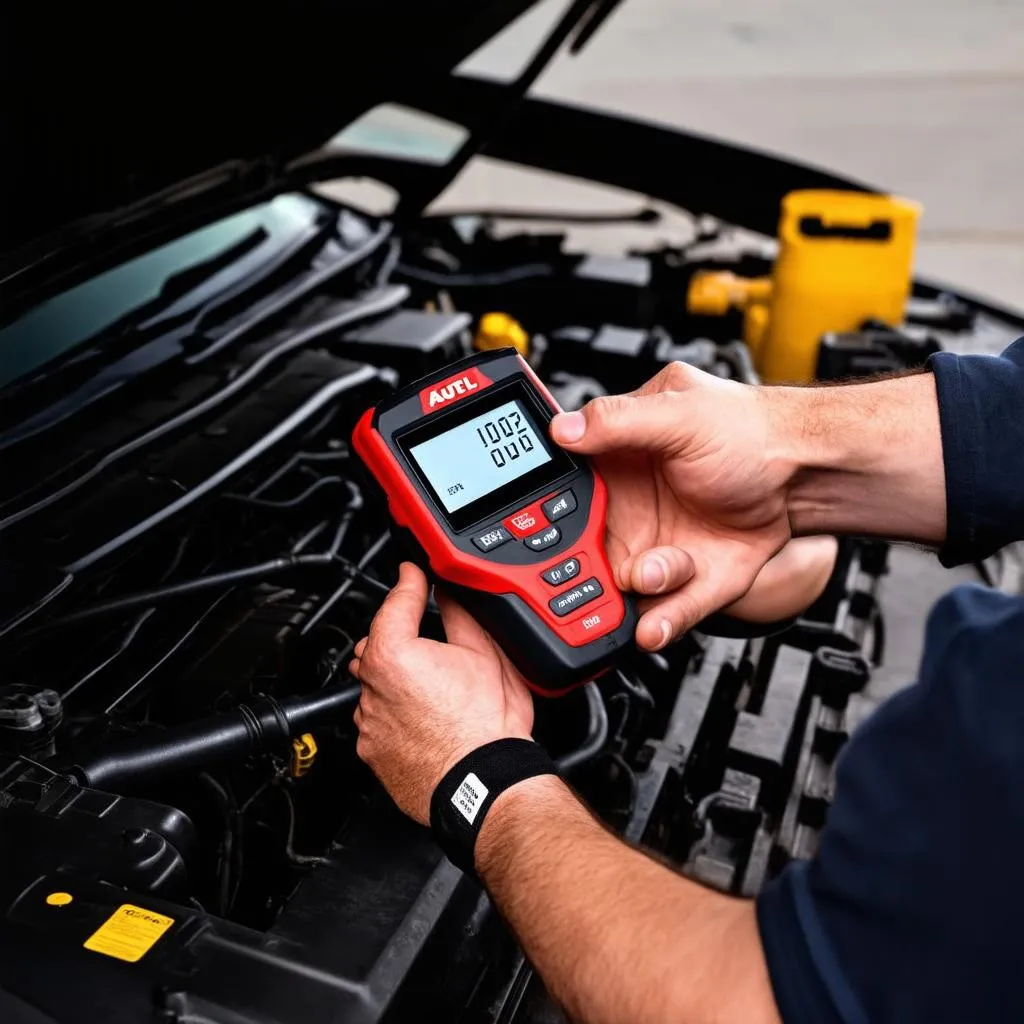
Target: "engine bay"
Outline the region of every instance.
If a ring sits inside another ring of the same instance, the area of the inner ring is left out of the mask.
[[[564,409],[636,387],[676,359],[728,379],[757,382],[739,311],[693,313],[685,299],[695,273],[716,269],[751,279],[771,272],[772,253],[706,221],[689,241],[610,256],[573,252],[562,232],[483,212],[430,216],[399,226],[320,198],[324,230],[247,283],[167,322],[123,330],[114,343],[152,354],[152,369],[70,411],[61,404],[71,385],[85,387],[85,369],[16,390],[0,416],[0,532],[5,584],[0,607],[0,985],[63,1021],[87,1005],[109,1021],[548,1021],[560,1018],[485,893],[444,859],[426,831],[403,818],[357,755],[352,714],[360,694],[345,665],[396,576],[403,553],[348,444],[357,416],[384,395],[488,342],[481,321],[503,324]],[[875,704],[864,692],[885,655],[885,626],[878,597],[891,549],[877,540],[843,539],[826,591],[800,619],[764,636],[695,631],[658,655],[633,651],[620,667],[561,699],[537,702],[536,736],[558,761],[566,778],[608,827],[702,882],[747,897],[792,859],[812,857],[832,799],[836,759]],[[835,379],[916,367],[937,350],[1013,334],[962,300],[925,290],[912,297],[905,325],[869,324],[826,345],[817,375]],[[84,945],[125,904],[171,922],[136,961]],[[428,613],[423,629],[442,639],[438,617]]]

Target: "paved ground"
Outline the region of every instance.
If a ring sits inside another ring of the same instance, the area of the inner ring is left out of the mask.
[[[561,58],[540,81],[537,93],[695,129],[803,159],[922,201],[925,207],[918,252],[918,270],[1024,309],[1024,2],[1011,0],[735,0],[628,0],[579,59]],[[969,570],[948,574],[925,552],[903,547],[894,551],[892,576],[883,595],[889,636],[887,665],[873,680],[871,696],[881,698],[914,677],[923,622],[933,600],[954,583],[974,576]],[[534,205],[623,206],[621,196],[479,161],[444,200],[457,204],[528,202]],[[563,5],[562,0],[548,0],[464,66],[473,73],[507,78]],[[598,229],[577,242],[595,248],[615,248],[620,232]],[[685,231],[685,222],[664,229]]]
[[[545,74],[536,92],[691,128],[798,157],[923,201],[925,208],[918,259],[921,270],[1024,308],[1024,2],[1011,0],[735,0],[627,0],[578,59],[562,58]],[[512,73],[534,38],[561,8],[564,0],[548,0],[465,65],[472,72],[502,76]],[[486,191],[508,192],[503,180]]]

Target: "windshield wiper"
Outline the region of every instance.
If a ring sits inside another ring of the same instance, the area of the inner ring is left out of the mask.
[[[247,235],[222,251],[203,261],[191,265],[171,274],[163,281],[157,298],[151,303],[136,312],[146,314],[140,319],[149,319],[195,290],[232,264],[257,248],[270,237],[265,227],[257,226]]]
[[[128,329],[122,338],[84,352],[79,350],[71,362],[36,377],[3,393],[4,414],[11,426],[0,434],[0,452],[39,435],[71,417],[87,405],[114,392],[124,384],[169,363],[183,359],[188,366],[198,365],[241,341],[344,272],[363,261],[388,239],[391,225],[384,222],[368,239],[323,266],[300,275],[298,283],[275,290],[267,286],[278,278],[282,269],[304,252],[309,259],[335,231],[336,218],[332,217],[289,247],[256,275],[248,275],[182,318],[151,319]],[[259,292],[266,292],[266,299],[236,326],[201,348],[183,353],[184,342],[199,335],[204,322],[236,300],[256,304]],[[38,389],[44,385],[52,399],[40,409]],[[29,386],[35,386],[36,394],[28,394]]]

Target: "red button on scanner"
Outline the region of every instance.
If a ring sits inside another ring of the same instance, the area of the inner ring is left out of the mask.
[[[537,532],[548,524],[548,520],[541,508],[542,502],[538,501],[512,515],[504,520],[504,525],[515,537],[524,538]]]

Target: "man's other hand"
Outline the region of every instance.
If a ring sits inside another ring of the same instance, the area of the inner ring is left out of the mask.
[[[639,647],[658,650],[711,613],[732,605],[746,594],[763,568],[791,539],[786,493],[793,469],[778,457],[768,390],[722,380],[681,363],[673,363],[632,394],[594,399],[582,411],[557,415],[550,426],[553,439],[568,450],[591,456],[608,486],[607,550],[620,587],[646,596],[636,634]],[[800,609],[784,609],[776,617],[781,618]]]
[[[424,824],[428,823],[430,799],[438,783],[455,763],[479,746],[501,738],[530,738],[533,722],[532,697],[521,676],[469,613],[440,593],[437,598],[448,642],[442,643],[418,636],[428,597],[427,579],[416,566],[403,562],[398,583],[384,601],[372,623],[369,634],[356,645],[349,671],[362,682],[362,695],[354,717],[359,733],[357,753],[373,770],[402,811]]]

